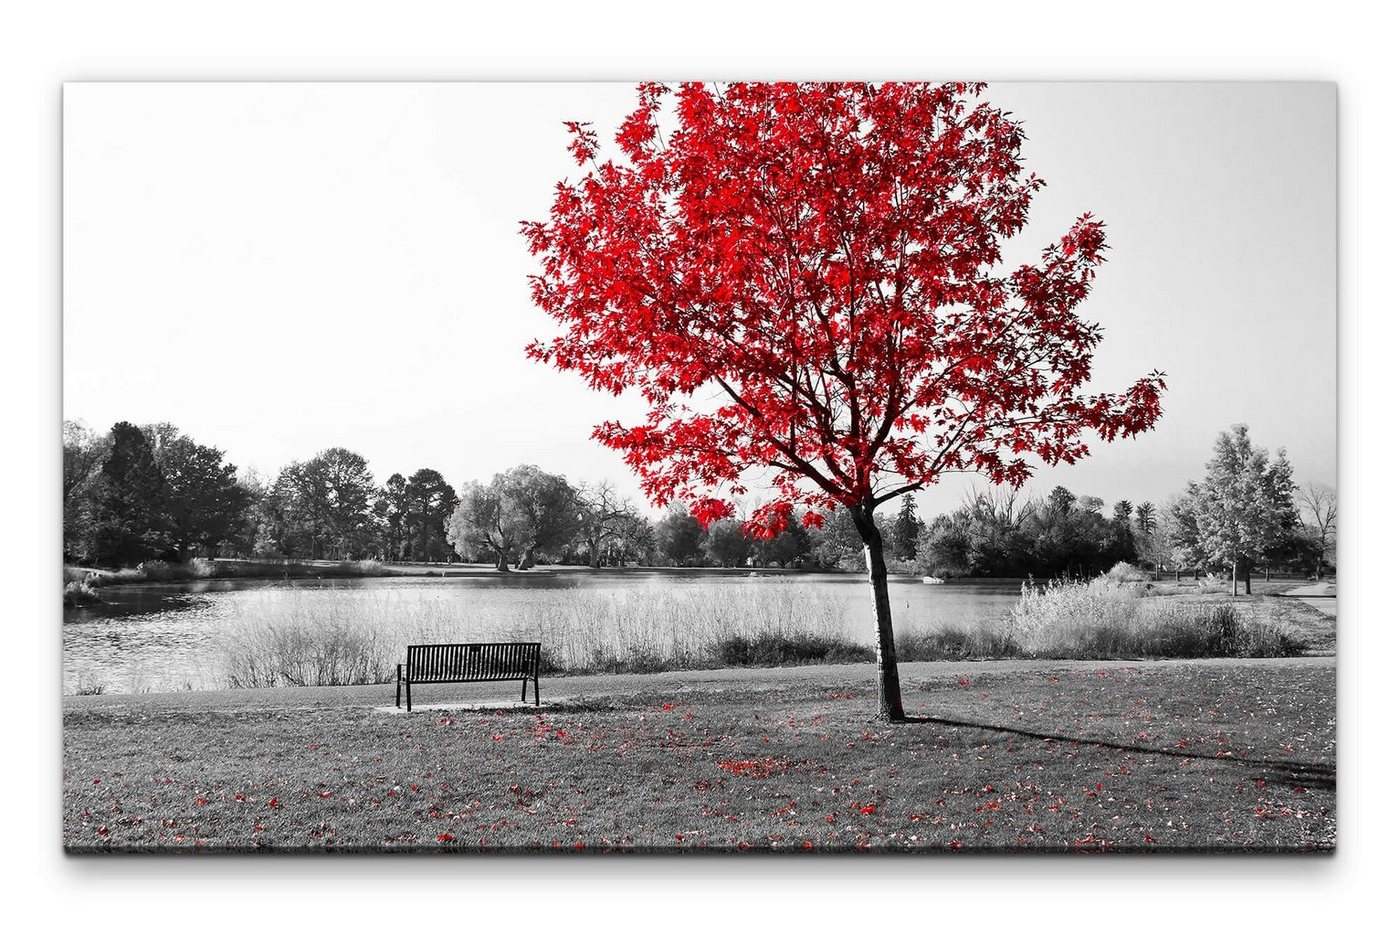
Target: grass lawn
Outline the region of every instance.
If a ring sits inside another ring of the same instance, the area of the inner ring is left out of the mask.
[[[888,725],[872,720],[871,665],[546,679],[544,708],[383,710],[390,687],[68,697],[64,717],[64,844],[68,850],[614,850],[1021,850],[1093,851],[1334,849],[1335,845],[1335,668],[1331,658],[1095,663],[1024,661],[904,664],[908,724]],[[416,702],[511,698],[499,686],[437,686]]]

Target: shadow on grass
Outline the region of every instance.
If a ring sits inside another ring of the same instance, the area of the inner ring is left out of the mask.
[[[1079,745],[1093,746],[1133,753],[1174,758],[1241,764],[1262,768],[1274,772],[1274,779],[1309,782],[1317,786],[1336,788],[1335,764],[1197,753],[1176,749],[1164,749],[1091,738],[1081,738],[1052,733],[1040,732],[1007,726],[920,715],[907,715],[898,723],[907,724],[927,724],[1008,734],[1042,742],[1049,741]]]

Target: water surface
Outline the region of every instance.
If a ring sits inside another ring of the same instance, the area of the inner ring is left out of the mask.
[[[518,621],[545,598],[587,606],[589,596],[623,602],[661,591],[672,597],[692,596],[698,601],[727,588],[779,600],[781,589],[811,590],[831,612],[821,626],[835,625],[857,642],[874,644],[869,589],[863,576],[837,573],[792,573],[707,570],[579,570],[501,576],[476,574],[462,576],[270,581],[225,580],[109,587],[101,590],[103,605],[65,609],[63,631],[64,692],[99,686],[108,692],[159,691],[225,687],[228,682],[218,654],[220,638],[282,610],[291,616],[323,613],[351,615],[358,608],[373,608],[396,628],[419,619],[452,623],[454,639],[490,639],[509,635],[501,622]],[[950,624],[966,625],[1002,619],[1018,597],[1019,583],[1012,581],[967,582],[927,585],[914,578],[891,578],[890,593],[897,635]],[[551,634],[549,621],[537,621],[538,636],[548,647]]]

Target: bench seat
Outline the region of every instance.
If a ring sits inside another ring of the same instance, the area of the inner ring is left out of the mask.
[[[398,664],[396,670],[396,707],[406,700],[408,712],[412,710],[411,686],[415,683],[489,682],[521,680],[521,703],[525,702],[528,683],[534,682],[535,707],[539,706],[539,669],[541,644],[537,642],[493,642],[479,643],[408,645],[406,662]]]

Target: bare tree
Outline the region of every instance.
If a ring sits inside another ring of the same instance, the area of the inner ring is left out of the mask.
[[[579,512],[579,538],[588,547],[590,567],[596,568],[600,567],[603,550],[609,545],[620,540],[631,527],[633,510],[620,496],[610,481],[582,483],[577,492]]]
[[[1330,550],[1335,549],[1337,521],[1337,497],[1335,489],[1329,486],[1315,483],[1309,483],[1297,491],[1295,496],[1306,530],[1315,552],[1315,576],[1321,579],[1323,567]]]

